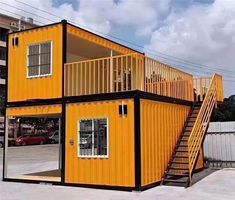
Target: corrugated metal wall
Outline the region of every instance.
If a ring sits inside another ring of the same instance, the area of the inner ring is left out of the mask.
[[[235,122],[231,121],[233,122],[211,122],[208,129],[204,142],[204,152],[205,158],[208,164],[212,166],[219,167],[234,167],[235,165]]]
[[[235,132],[235,121],[232,121],[228,122],[211,122],[209,125],[207,133],[215,133],[230,132]]]
[[[182,131],[183,127],[188,115],[190,110],[190,106],[186,106],[174,104],[159,102],[148,100],[141,100],[141,150],[142,168],[141,166],[142,174],[142,186],[150,184],[156,182],[161,181],[163,175],[166,169],[168,163],[172,155],[172,152]]]
[[[21,101],[29,99],[41,99],[54,98],[61,97],[62,93],[62,24],[53,26],[36,29],[30,31],[26,31],[10,35],[9,40],[9,61],[8,66],[9,70],[8,79],[9,77],[8,85],[8,102]],[[53,53],[52,70],[52,76],[49,76],[37,78],[27,78],[27,46],[31,44],[35,44],[47,41],[52,41],[53,48],[52,55]],[[12,38],[17,36],[19,39],[19,44],[16,48],[12,46]]]
[[[62,106],[59,104],[54,104],[56,105],[51,105],[35,106],[17,107],[11,108],[7,108],[6,111],[6,115],[9,116],[20,117],[20,116],[24,117],[29,116],[39,116],[52,115],[56,115],[61,114],[62,110]]]
[[[100,185],[123,186],[127,186],[131,187],[135,185],[135,180],[134,176],[135,172],[134,165],[134,104],[133,100],[116,100],[114,101],[93,102],[87,103],[76,103],[67,105],[66,118],[66,165],[65,174],[66,183],[95,184]],[[78,120],[85,118],[107,118],[109,122],[109,158],[78,158],[77,153],[78,143],[77,139],[78,137]],[[119,105],[126,104],[128,108],[128,113],[126,118],[119,115]],[[71,145],[70,141],[74,141],[74,145]]]

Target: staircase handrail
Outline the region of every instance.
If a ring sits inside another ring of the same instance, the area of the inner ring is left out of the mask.
[[[201,146],[206,130],[207,127],[210,120],[210,117],[212,113],[214,107],[217,101],[217,99],[218,81],[220,81],[221,77],[220,75],[216,74],[214,74],[211,80],[210,85],[208,89],[205,97],[195,122],[189,138],[188,141],[188,145],[189,165],[189,182],[191,185],[192,174],[197,160],[197,156],[200,150]]]

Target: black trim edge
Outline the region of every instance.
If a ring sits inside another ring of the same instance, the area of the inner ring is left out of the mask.
[[[161,185],[161,181],[157,181],[159,182],[155,182],[141,187],[141,191],[144,191],[151,188]]]
[[[157,101],[159,101],[163,102],[176,104],[189,106],[193,106],[193,102],[185,100],[175,98],[164,96],[159,95],[152,93],[142,91],[138,91],[140,95],[140,98],[145,99]]]
[[[6,135],[5,135],[7,131],[6,130],[6,122],[7,124],[6,117],[6,112],[8,97],[8,71],[9,55],[9,40],[8,42],[9,38],[9,34],[7,34],[6,47],[7,50],[6,55],[6,76],[5,93],[5,103],[4,101],[5,106],[4,123],[4,136],[3,153],[3,166],[2,179],[6,178],[5,177],[5,172],[6,168],[5,170],[6,160],[6,149],[5,147],[7,143],[6,142]]]
[[[65,174],[66,160],[65,162],[66,146],[65,148],[66,142],[66,104],[64,96],[64,90],[65,86],[64,81],[64,66],[67,61],[67,23],[66,19],[61,21],[62,25],[62,37],[63,39],[62,44],[63,42],[62,48],[63,46],[62,53],[62,91],[62,108],[61,127],[61,136],[62,152],[61,171],[61,181],[63,185],[65,182],[66,175]]]
[[[99,189],[114,190],[125,191],[129,191],[129,192],[134,190],[136,188],[132,187],[118,186],[101,185],[86,184],[72,183],[65,183],[63,184],[64,186],[79,187],[90,188],[95,189]]]
[[[140,120],[140,99],[138,93],[134,98],[134,134],[135,148],[134,153],[135,151],[135,190],[141,190],[141,138],[140,127],[141,129]]]
[[[59,98],[45,99],[35,99],[24,101],[9,102],[7,103],[7,107],[12,107],[33,106],[42,105],[59,104],[63,102],[63,101],[67,103],[73,103],[86,102],[99,101],[108,100],[125,99],[132,98],[136,95],[139,95],[140,99],[146,99],[155,101],[171,103],[181,105],[192,106],[193,102],[183,100],[169,97],[162,96],[155,94],[141,91],[137,90],[132,90],[134,91],[118,92],[110,93],[96,94],[77,96],[71,96]]]
[[[16,107],[32,106],[49,105],[58,104],[62,104],[62,98],[54,98],[50,99],[40,99],[34,100],[22,101],[12,102],[8,102],[7,107],[7,108]]]
[[[8,182],[28,183],[35,184],[55,185],[62,186],[76,187],[80,187],[96,189],[116,190],[123,191],[131,192],[132,191],[135,189],[134,187],[118,186],[101,185],[85,184],[67,183],[63,183],[54,181],[50,181],[32,180],[23,179],[9,178],[4,178],[3,181]]]
[[[40,26],[38,26],[26,29],[18,31],[14,31],[8,34],[10,35],[20,33],[34,30],[38,29],[45,28],[52,26],[58,25],[62,23],[60,22],[57,22],[53,23]]]
[[[21,179],[13,178],[3,178],[3,181],[8,182],[12,182],[25,183],[40,184],[47,184],[58,185],[62,185],[61,182],[52,181],[36,180]]]
[[[132,90],[134,91],[118,92],[110,93],[98,94],[86,95],[80,96],[76,96],[64,97],[66,103],[86,102],[96,101],[109,100],[123,99],[132,98],[138,95],[140,99],[146,99],[156,101],[171,103],[181,105],[192,106],[193,104],[193,102],[183,100],[169,97],[161,96],[156,94],[145,92],[138,90]]]

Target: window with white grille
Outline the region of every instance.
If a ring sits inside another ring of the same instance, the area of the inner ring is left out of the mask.
[[[27,68],[27,75],[29,78],[34,77],[38,77],[52,75],[52,43],[50,42],[46,42],[44,43],[36,44],[28,46],[28,52],[27,59],[28,57]]]
[[[78,127],[78,145],[79,143],[78,150],[78,156],[81,157],[108,157],[108,122],[107,118],[102,118],[98,119],[83,119],[79,120]]]

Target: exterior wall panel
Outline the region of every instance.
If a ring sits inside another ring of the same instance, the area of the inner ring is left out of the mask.
[[[56,115],[61,114],[62,110],[62,106],[59,104],[54,104],[56,105],[51,105],[35,106],[17,107],[11,108],[7,108],[6,111],[6,116],[22,117],[33,116],[41,116],[52,115]]]
[[[9,58],[8,85],[8,102],[23,101],[30,99],[41,99],[58,98],[62,96],[62,25],[58,24],[53,26],[40,28],[21,32],[9,35]],[[48,76],[35,78],[27,78],[27,49],[28,45],[36,44],[48,41],[52,41],[53,48],[52,53],[52,76]],[[12,40],[15,36],[19,38],[19,45],[14,47],[12,45]]]
[[[66,183],[89,184],[101,185],[134,187],[135,178],[134,176],[135,172],[134,163],[134,100],[117,100],[115,101],[92,102],[88,103],[78,103],[68,104],[66,108],[66,148],[65,181]],[[109,138],[109,149],[108,158],[79,158],[77,154],[78,146],[78,119],[103,118],[108,118]],[[126,104],[128,109],[128,113],[126,117],[120,116],[118,106],[123,104]]]
[[[141,168],[141,175],[142,173],[141,181],[141,185],[144,186],[156,182],[161,181],[166,169],[168,163],[171,158],[174,149],[176,144],[179,137],[182,132],[184,124],[186,120],[190,110],[190,106],[186,106],[155,101],[147,100],[141,100],[141,161],[142,159]]]

